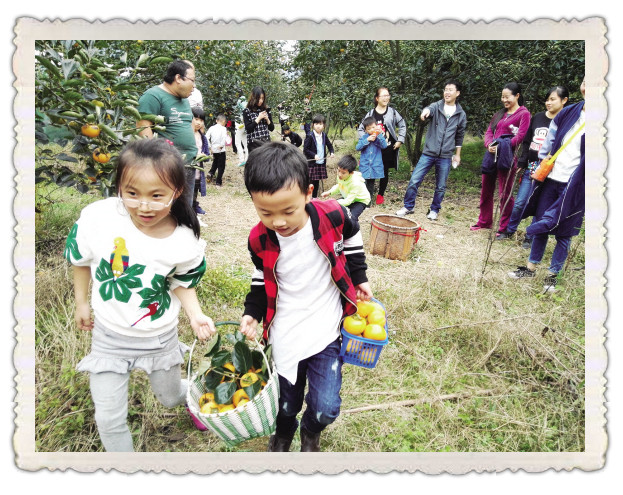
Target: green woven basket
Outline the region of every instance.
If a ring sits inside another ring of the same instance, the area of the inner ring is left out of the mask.
[[[191,412],[199,421],[228,445],[232,447],[243,441],[259,437],[271,435],[275,431],[278,408],[279,390],[279,383],[277,375],[271,367],[263,350],[257,340],[254,340],[266,363],[269,374],[269,378],[262,391],[251,400],[233,410],[220,413],[204,414],[200,412],[199,399],[207,391],[202,375],[194,374],[191,379],[191,370],[190,366],[193,352],[197,340],[195,340],[191,348],[189,360],[188,375],[187,405]]]

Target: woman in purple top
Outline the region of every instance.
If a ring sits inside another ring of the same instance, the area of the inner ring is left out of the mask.
[[[493,116],[484,138],[484,145],[488,153],[496,154],[497,148],[497,140],[509,136],[512,150],[522,143],[530,125],[530,113],[527,108],[523,106],[523,98],[520,85],[514,82],[510,82],[503,87],[501,98],[504,107]],[[476,224],[470,227],[471,230],[478,230],[493,227],[494,194],[496,179],[498,183],[498,195],[500,199],[501,219],[500,217],[499,232],[505,232],[513,209],[513,200],[511,193],[517,166],[516,153],[509,169],[497,168],[491,173],[482,173],[482,183],[479,218]]]

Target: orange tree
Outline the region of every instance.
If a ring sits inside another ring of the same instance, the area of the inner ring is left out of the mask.
[[[379,86],[387,86],[392,96],[391,103],[407,121],[408,132],[405,144],[407,155],[412,165],[416,163],[421,152],[425,126],[418,117],[425,106],[441,98],[444,84],[450,77],[459,80],[463,86],[460,101],[466,112],[468,121],[468,131],[475,135],[483,135],[493,113],[500,108],[500,94],[505,82],[516,81],[522,85],[527,106],[532,113],[542,111],[547,89],[557,84],[565,85],[572,91],[572,100],[581,98],[578,89],[584,73],[584,42],[576,40],[559,41],[549,40],[303,40],[296,43],[290,72],[293,76],[290,95],[294,115],[306,115],[306,98],[314,90],[307,114],[319,112],[329,117],[329,125],[337,132],[346,127],[357,126],[365,114],[374,107],[374,93]]]
[[[137,111],[139,97],[149,87],[160,83],[167,66],[173,59],[188,59],[194,63],[198,77],[196,86],[202,91],[207,118],[222,112],[231,117],[237,98],[255,85],[262,85],[266,90],[269,102],[276,101],[283,92],[283,79],[285,60],[282,56],[281,43],[276,41],[113,40],[37,40],[36,45],[36,94],[36,182],[48,181],[61,186],[74,187],[83,193],[96,188],[106,197],[113,193],[117,157],[124,144],[137,137],[136,122],[145,117]],[[149,116],[157,133],[167,123],[157,116]]]

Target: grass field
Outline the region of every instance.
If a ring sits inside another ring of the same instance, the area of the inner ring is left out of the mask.
[[[585,301],[583,235],[574,238],[569,259],[556,293],[543,294],[542,280],[554,246],[551,240],[537,279],[513,281],[505,273],[526,262],[528,252],[520,247],[521,240],[493,242],[485,265],[490,231],[471,232],[468,227],[477,219],[482,142],[474,138],[465,142],[461,166],[450,173],[446,195],[438,222],[429,222],[425,217],[434,189],[434,174],[429,174],[421,186],[413,217],[425,229],[406,262],[368,255],[368,274],[374,294],[387,308],[391,338],[374,370],[343,365],[342,413],[321,437],[322,450],[337,452],[581,452],[585,449],[584,378]],[[36,192],[42,211],[37,226],[36,285],[36,450],[42,452],[102,451],[94,421],[87,376],[75,371],[76,363],[90,351],[90,335],[74,328],[71,269],[61,256],[65,237],[84,204],[99,198],[43,186]],[[208,270],[197,291],[205,312],[216,321],[240,319],[253,268],[245,245],[249,230],[258,218],[242,182],[242,170],[230,151],[222,189],[211,186],[199,202],[208,213],[203,218]],[[160,406],[150,389],[147,376],[139,371],[131,375],[128,419],[137,452],[266,451],[266,438],[248,441],[231,450],[213,435],[196,430],[183,407],[170,410]],[[391,173],[385,204],[365,210],[360,219],[365,246],[369,244],[370,222],[375,213],[394,213],[401,205],[411,166],[402,157],[400,169]],[[329,161],[329,179],[323,182],[325,189],[333,185],[338,157],[354,150],[354,135],[335,143],[337,156]],[[193,334],[182,315],[179,338],[192,344]],[[291,450],[299,448],[298,434]],[[520,235],[527,224],[520,224]]]

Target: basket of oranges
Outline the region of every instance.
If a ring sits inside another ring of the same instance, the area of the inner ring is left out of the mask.
[[[193,351],[197,340],[193,343],[190,353],[188,372],[187,406],[192,414],[208,429],[214,433],[230,447],[249,439],[269,435],[275,432],[278,408],[279,384],[271,359],[270,344],[263,349],[256,340],[256,349],[250,349],[243,334],[237,329],[233,334],[228,334],[224,336],[233,346],[233,350],[222,348],[220,333],[210,340],[202,362],[191,378],[191,364]],[[217,322],[215,326],[228,325],[240,325],[236,322]]]
[[[373,298],[369,301],[357,301],[358,313],[345,318],[341,329],[342,341],[340,356],[344,362],[367,368],[375,368],[383,347],[388,343],[388,328],[385,308],[381,302]]]

